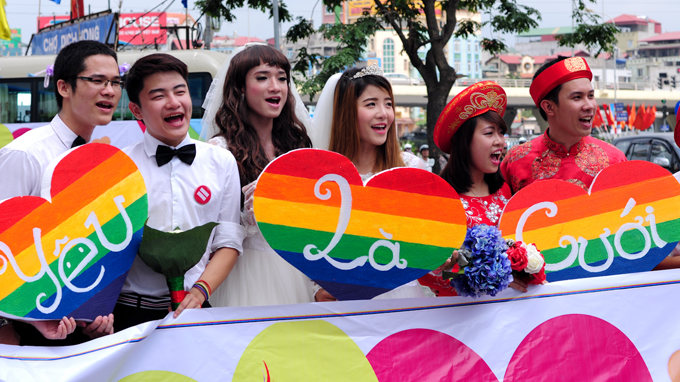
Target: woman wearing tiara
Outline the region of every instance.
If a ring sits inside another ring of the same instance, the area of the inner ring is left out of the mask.
[[[321,93],[315,112],[315,129],[320,135],[314,141],[315,147],[337,152],[349,158],[358,170],[364,182],[376,173],[395,167],[419,167],[424,169],[423,162],[413,154],[402,152],[399,147],[395,124],[394,101],[391,85],[382,74],[382,70],[375,65],[361,69],[353,68],[331,77]],[[392,298],[425,297],[423,290],[416,280],[375,298]],[[334,301],[334,297],[313,282],[313,291],[316,301]]]
[[[230,150],[238,163],[243,194],[242,222],[247,233],[243,244],[244,252],[239,258],[232,272],[211,297],[210,301],[213,306],[246,306],[302,303],[313,301],[307,277],[289,264],[271,249],[257,227],[253,212],[253,196],[257,178],[269,162],[278,156],[291,150],[312,146],[302,119],[310,119],[301,101],[295,99],[296,92],[290,84],[290,63],[282,53],[268,46],[259,44],[247,46],[243,50],[235,52],[230,61],[225,64],[216,77],[204,105],[206,111],[203,122],[203,138],[214,136],[209,142]]]

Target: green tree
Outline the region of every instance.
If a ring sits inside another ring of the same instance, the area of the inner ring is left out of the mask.
[[[490,26],[496,38],[483,38],[481,46],[493,55],[508,49],[501,35],[521,33],[537,26],[541,16],[535,8],[519,4],[514,0],[373,0],[376,11],[373,15],[366,11],[354,24],[338,24],[322,25],[316,30],[311,21],[299,16],[296,24],[286,32],[286,39],[291,42],[303,40],[317,32],[322,33],[324,37],[338,42],[338,52],[330,58],[308,53],[303,47],[299,53],[293,69],[305,77],[310,64],[322,67],[321,72],[303,82],[301,91],[312,96],[320,91],[330,76],[352,66],[362,59],[370,37],[378,30],[389,28],[396,32],[403,45],[403,50],[424,80],[428,96],[427,113],[428,140],[431,156],[436,158],[439,154],[433,141],[434,125],[445,106],[450,91],[456,80],[461,77],[447,60],[444,50],[451,38],[466,38],[485,26]],[[572,17],[579,23],[573,34],[564,36],[559,43],[564,46],[572,46],[581,42],[590,49],[597,48],[599,52],[613,52],[616,28],[613,24],[599,24],[599,16],[588,12],[586,3],[595,3],[597,0],[577,0]],[[221,15],[231,22],[234,18],[232,10],[245,5],[245,0],[202,0],[197,2],[197,6],[212,16]],[[487,21],[480,23],[470,19],[457,19],[457,9],[488,15]],[[253,9],[271,10],[271,0],[248,0],[247,5]],[[292,17],[284,5],[280,4],[280,21],[291,21]],[[319,0],[327,7],[334,8],[343,4],[343,0]],[[417,52],[422,48],[428,49],[423,61]],[[436,8],[442,8],[441,25],[438,20]]]

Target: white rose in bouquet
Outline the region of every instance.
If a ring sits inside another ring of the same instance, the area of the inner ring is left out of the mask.
[[[534,274],[540,272],[540,271],[545,263],[545,261],[541,254],[533,244],[527,244],[526,246],[528,261],[527,265],[524,271],[530,274]]]

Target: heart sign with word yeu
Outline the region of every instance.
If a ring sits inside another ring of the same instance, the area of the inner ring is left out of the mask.
[[[340,300],[369,299],[414,280],[443,264],[463,242],[466,232],[465,212],[456,191],[444,179],[424,170],[409,168],[396,168],[374,175],[365,185],[351,160],[337,153],[314,149],[300,149],[284,154],[269,164],[259,178],[254,197],[254,209],[259,228],[270,246],[287,261]]]
[[[568,182],[557,180],[548,180],[534,183],[522,189],[514,195],[504,209],[499,226],[505,237],[535,244],[546,259],[546,277],[550,281],[638,272],[651,270],[670,254],[680,239],[680,183],[664,168],[646,161],[629,161],[607,167],[597,175],[588,191]]]
[[[40,320],[66,317],[87,320],[111,313],[140,244],[142,231],[148,212],[145,183],[136,165],[125,153],[110,145],[91,143],[72,150],[53,162],[43,178],[42,197],[27,196],[11,198],[0,202],[0,316]]]

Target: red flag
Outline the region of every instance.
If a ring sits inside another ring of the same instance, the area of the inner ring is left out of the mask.
[[[604,122],[602,118],[601,113],[599,106],[597,106],[593,117],[592,126],[593,128],[597,128],[603,125]]]
[[[71,19],[74,19],[79,18],[85,16],[83,0],[71,0]]]
[[[645,130],[652,126],[656,118],[656,108],[657,107],[653,106],[649,108],[648,108],[645,113],[644,123],[642,129],[643,130]]]
[[[607,121],[607,124],[610,126],[614,126],[615,124],[614,119],[611,114],[609,106],[607,104],[603,104],[603,109],[604,109]]]
[[[635,103],[633,102],[632,106],[628,106],[628,124],[629,128],[632,128],[633,127],[636,116],[636,114]]]
[[[640,107],[636,114],[633,124],[633,127],[639,130],[643,129],[645,115],[645,111],[644,102]]]

